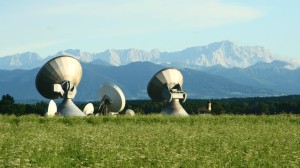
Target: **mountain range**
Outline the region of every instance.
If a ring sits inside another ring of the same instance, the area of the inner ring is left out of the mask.
[[[45,62],[58,55],[71,55],[83,62],[102,65],[110,65],[117,66],[126,65],[133,62],[142,62],[146,61],[167,66],[175,66],[181,68],[199,69],[203,67],[208,67],[216,65],[220,65],[227,68],[237,67],[244,68],[255,64],[258,62],[272,62],[273,60],[271,53],[262,47],[254,46],[251,47],[247,46],[239,46],[232,42],[228,41],[223,41],[221,42],[212,43],[208,45],[188,48],[181,51],[171,52],[162,52],[157,49],[147,51],[135,49],[117,50],[110,49],[103,52],[95,53],[83,52],[78,49],[69,49],[44,58],[35,53],[29,52],[7,56],[0,57],[0,69],[10,70],[17,69],[31,69],[42,66]]]
[[[223,41],[210,44],[206,46],[194,47],[189,48],[176,52],[161,52],[157,50],[146,51],[134,49],[122,50],[107,50],[103,52],[93,53],[83,52],[77,49],[69,49],[44,58],[35,53],[29,52],[10,56],[0,57],[0,95],[9,94],[19,101],[44,100],[37,91],[35,87],[35,77],[41,66],[47,61],[59,55],[67,54],[75,57],[80,60],[83,68],[83,74],[75,100],[82,101],[93,100],[97,100],[99,85],[105,82],[112,82],[118,85],[123,91],[127,99],[149,99],[146,89],[148,82],[155,73],[161,69],[167,67],[175,67],[181,70],[184,77],[184,81],[183,90],[188,93],[188,98],[203,98],[207,99],[214,98],[239,97],[272,96],[294,94],[300,94],[300,69],[285,61],[274,60],[270,52],[262,47],[248,47],[240,46],[228,41]]]

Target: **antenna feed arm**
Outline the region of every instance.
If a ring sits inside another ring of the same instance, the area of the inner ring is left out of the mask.
[[[164,87],[162,93],[161,93],[163,98],[168,102],[170,102],[174,99],[178,99],[181,100],[179,101],[183,103],[185,102],[187,98],[187,94],[183,91],[182,90],[172,89],[170,90],[166,87]]]
[[[58,94],[59,94],[60,99],[61,98],[65,98],[70,99],[74,98],[77,92],[76,86],[71,83],[68,81],[64,81],[63,83],[59,84],[53,84],[53,91]]]
[[[62,84],[53,84],[53,90],[54,92],[59,94],[59,97],[63,98],[61,97],[63,97],[65,92],[64,91],[61,85]]]
[[[72,88],[72,90],[67,91],[65,95],[65,98],[69,99],[73,99],[75,96],[77,92],[77,90],[75,86]]]
[[[187,93],[186,93],[182,91],[183,93],[183,99],[180,100],[181,103],[184,103],[186,101],[187,97]]]

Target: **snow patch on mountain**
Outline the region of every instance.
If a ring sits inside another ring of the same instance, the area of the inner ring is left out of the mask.
[[[300,66],[300,58],[291,58],[286,61],[289,63],[289,64],[285,66],[286,69],[293,70],[298,69]]]

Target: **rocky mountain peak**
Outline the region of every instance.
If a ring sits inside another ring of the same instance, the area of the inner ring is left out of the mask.
[[[253,65],[258,62],[270,62],[273,60],[270,52],[264,48],[262,47],[257,46],[253,47],[247,46],[239,46],[232,42],[228,41],[221,41],[223,42],[214,43],[210,45],[207,47],[212,49],[212,57],[213,61],[215,64],[219,64],[225,67],[240,67],[244,68]]]
[[[10,69],[8,70],[15,69],[26,69],[30,66],[27,65],[34,65],[37,63],[43,62],[41,61],[43,60],[38,54],[31,52],[26,52],[24,53],[6,56],[0,58],[0,67],[4,69]]]
[[[50,57],[53,57],[61,55],[69,55],[73,56],[81,61],[86,62],[90,62],[94,60],[95,54],[87,52],[84,52],[78,49],[66,49],[68,50],[61,51],[57,53],[53,56]]]

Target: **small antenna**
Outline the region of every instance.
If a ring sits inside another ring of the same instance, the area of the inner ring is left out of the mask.
[[[133,116],[135,115],[135,112],[131,109],[127,109],[125,112],[126,115]]]
[[[98,109],[102,115],[106,115],[110,114],[115,115],[117,114],[124,109],[125,105],[125,97],[121,89],[116,85],[112,83],[106,83],[100,86],[99,95],[100,104]]]
[[[92,115],[94,111],[94,107],[92,103],[88,103],[84,108],[83,112],[87,115]]]
[[[51,99],[48,106],[48,110],[45,114],[45,116],[51,117],[55,116],[57,112],[57,108],[56,103],[52,100]]]

